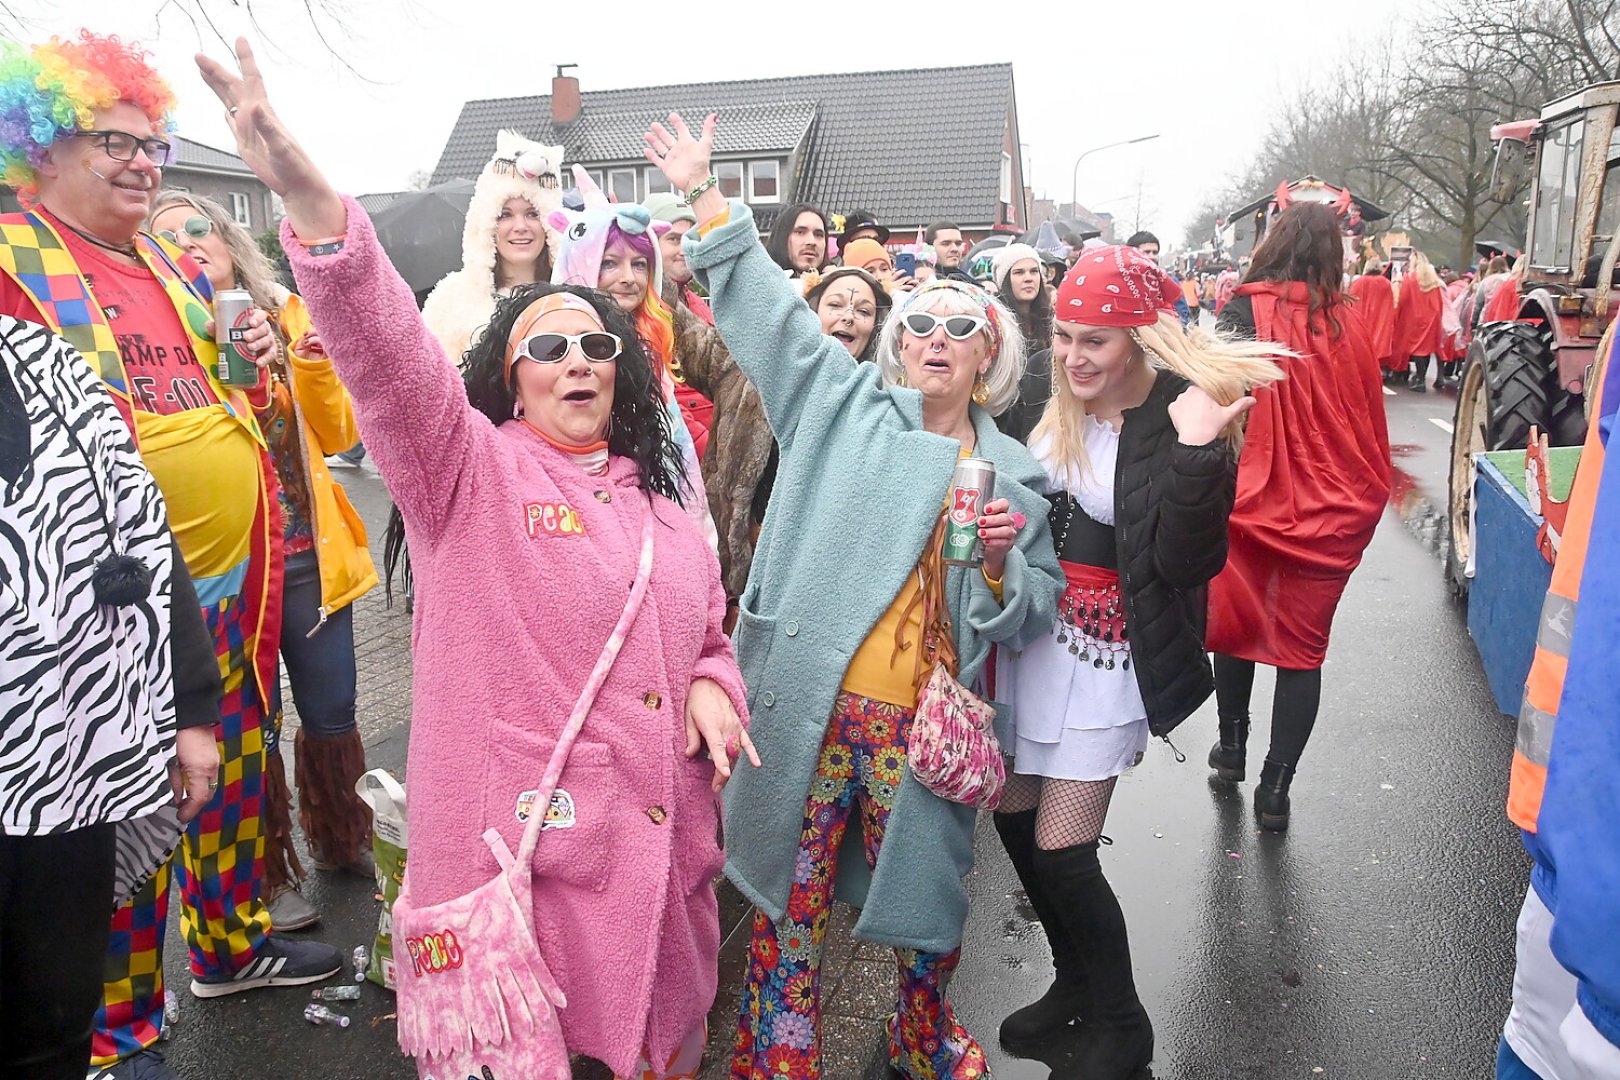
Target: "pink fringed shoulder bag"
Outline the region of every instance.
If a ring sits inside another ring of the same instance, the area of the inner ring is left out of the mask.
[[[500,865],[500,873],[479,888],[444,903],[419,908],[411,903],[409,873],[393,910],[394,941],[399,960],[397,1002],[400,1049],[417,1059],[420,1075],[442,1077],[493,1077],[499,1080],[570,1080],[569,1057],[557,1012],[567,1004],[539,948],[533,921],[532,858],[546,814],[531,812],[515,857],[493,827],[482,835]],[[569,718],[539,784],[534,806],[547,807],[575,740],[640,609],[652,571],[654,515],[645,509],[639,568],[625,608]]]

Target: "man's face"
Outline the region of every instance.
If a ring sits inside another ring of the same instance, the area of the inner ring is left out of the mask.
[[[939,270],[951,270],[958,269],[968,248],[959,229],[940,229],[936,235],[933,245],[936,251]]]
[[[54,214],[99,238],[114,243],[129,243],[145,221],[162,181],[161,169],[139,148],[131,161],[120,161],[109,155],[101,138],[81,135],[52,143],[39,167],[41,202]],[[154,138],[153,126],[140,108],[126,101],[95,112],[90,130],[126,133],[138,139]]]
[[[1149,241],[1138,246],[1138,250],[1148,257],[1157,264],[1160,251],[1159,244],[1155,241]]]
[[[683,285],[691,279],[693,275],[688,266],[681,245],[681,239],[692,226],[690,221],[682,220],[674,223],[670,229],[660,239],[662,261],[664,276],[679,285]]]
[[[811,211],[805,211],[800,213],[791,230],[788,246],[789,259],[795,269],[801,272],[820,268],[825,261],[827,241],[825,224],[819,214]]]

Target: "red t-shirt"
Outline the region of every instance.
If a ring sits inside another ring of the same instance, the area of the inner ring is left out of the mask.
[[[107,317],[120,348],[132,401],[138,410],[167,415],[218,403],[192,348],[191,340],[162,284],[149,270],[121,263],[96,246],[87,243],[42,209],[36,211],[50,220],[78,266]],[[0,274],[0,312],[35,323],[46,322],[34,302],[9,275]]]

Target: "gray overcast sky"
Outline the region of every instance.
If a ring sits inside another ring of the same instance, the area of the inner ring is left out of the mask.
[[[601,21],[593,27],[579,6],[464,0],[329,0],[343,12],[343,26],[320,19],[338,53],[365,78],[344,71],[311,31],[302,0],[258,0],[255,7],[271,41],[263,45],[235,6],[204,0],[227,35],[246,31],[259,47],[273,101],[336,185],[353,193],[399,189],[414,170],[432,168],[464,100],[548,92],[554,63],[576,63],[583,90],[766,76],[1013,61],[1026,167],[1036,194],[1067,202],[1075,158],[1087,148],[1156,132],[1159,140],[1091,155],[1079,168],[1078,191],[1082,204],[1113,213],[1127,230],[1135,223],[1139,188],[1142,224],[1174,240],[1207,190],[1252,154],[1270,112],[1313,69],[1332,62],[1357,32],[1313,9],[1291,19],[1277,0],[1163,0],[1157,3],[1025,3],[1023,15],[995,2],[883,3],[855,6],[625,1],[600,5]],[[34,15],[28,36],[36,39],[84,26],[139,39],[155,53],[178,93],[181,134],[226,149],[233,145],[215,100],[196,73],[192,53],[225,51],[206,26],[196,29],[178,4],[155,0],[22,0],[12,6]],[[1401,17],[1396,0],[1367,0],[1356,7],[1358,25],[1377,33]],[[936,122],[941,138],[950,138],[950,103],[942,102]],[[789,22],[806,22],[805,35],[786,45]]]

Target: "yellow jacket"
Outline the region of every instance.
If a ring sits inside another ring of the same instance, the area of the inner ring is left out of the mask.
[[[289,372],[295,416],[304,446],[317,560],[321,579],[321,620],[345,607],[378,584],[378,576],[369,552],[366,527],[348,500],[342,486],[332,479],[324,457],[350,449],[359,438],[351,398],[338,378],[328,357],[306,358],[289,348]],[[313,323],[300,297],[291,293],[274,314],[289,345],[296,344]]]

